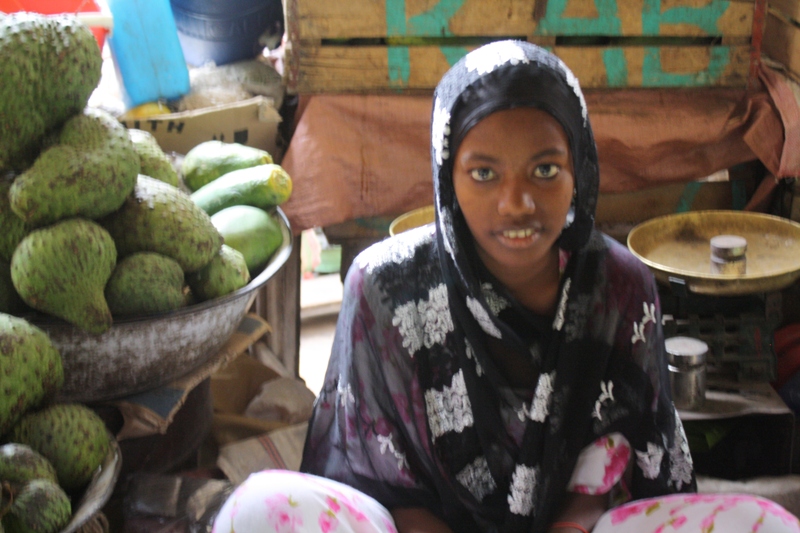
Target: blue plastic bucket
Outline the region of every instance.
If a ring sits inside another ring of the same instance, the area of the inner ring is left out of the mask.
[[[226,1],[204,0],[170,0],[179,38],[187,63],[193,66],[199,66],[212,61],[218,65],[256,57],[264,47],[259,44],[259,36],[266,30],[282,23],[283,19],[281,0],[230,0]]]

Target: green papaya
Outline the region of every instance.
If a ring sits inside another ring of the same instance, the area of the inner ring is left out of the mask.
[[[271,155],[267,151],[237,143],[229,143],[214,140],[201,143],[190,150],[185,156],[181,167],[185,185],[191,190],[195,191],[223,175],[234,170],[273,163]]]
[[[281,227],[273,215],[262,209],[253,206],[237,205],[222,210],[211,216],[211,222],[222,236],[226,245],[241,253],[244,257],[248,270],[253,278],[265,267],[273,253],[279,248],[283,241],[283,233]]]
[[[223,175],[194,192],[191,197],[196,204],[210,215],[233,205],[247,205],[267,209],[281,204],[288,199],[292,191],[292,181],[290,177],[282,167],[276,164],[265,164],[252,167],[235,170]]]

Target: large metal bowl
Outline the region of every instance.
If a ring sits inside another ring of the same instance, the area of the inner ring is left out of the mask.
[[[718,210],[707,210],[656,217],[638,225],[628,234],[627,247],[650,268],[657,280],[665,284],[675,281],[683,282],[689,291],[704,295],[729,296],[776,291],[787,287],[800,278],[800,224],[785,218],[753,212]],[[742,235],[747,241],[745,275],[714,273],[711,268],[710,238],[723,234]]]
[[[258,290],[281,268],[291,253],[292,239],[288,219],[278,207],[276,213],[284,235],[283,243],[276,251],[265,268],[244,287],[228,295],[167,313],[127,319],[116,319],[109,330],[97,336],[58,319],[38,315],[27,318],[30,322],[44,330],[59,350],[63,361],[65,381],[57,400],[87,403],[109,400],[160,387],[197,369],[216,353],[231,336],[252,304]]]

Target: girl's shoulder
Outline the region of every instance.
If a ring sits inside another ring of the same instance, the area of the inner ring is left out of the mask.
[[[368,292],[376,290],[385,298],[394,299],[413,298],[428,291],[431,283],[442,278],[438,258],[435,228],[431,225],[410,230],[383,240],[370,246],[357,255],[353,262],[348,276],[358,277],[363,291]]]
[[[652,301],[657,291],[655,277],[648,267],[639,259],[623,244],[613,238],[598,231],[595,231],[588,245],[588,251],[599,255],[597,263],[599,269],[593,274],[598,283],[597,294],[601,296],[604,301],[636,301],[643,300]]]
[[[653,278],[653,274],[646,265],[629,250],[627,246],[621,243],[615,239],[605,234],[600,234],[606,248],[606,268],[625,276],[630,280],[634,279],[638,279],[649,283]]]

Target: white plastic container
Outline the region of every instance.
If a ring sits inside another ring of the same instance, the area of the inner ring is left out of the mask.
[[[188,70],[178,36],[173,14],[168,0],[106,0],[114,22],[112,31],[107,40],[115,66],[126,106],[131,107],[163,99],[176,99],[189,92],[190,86]]]

